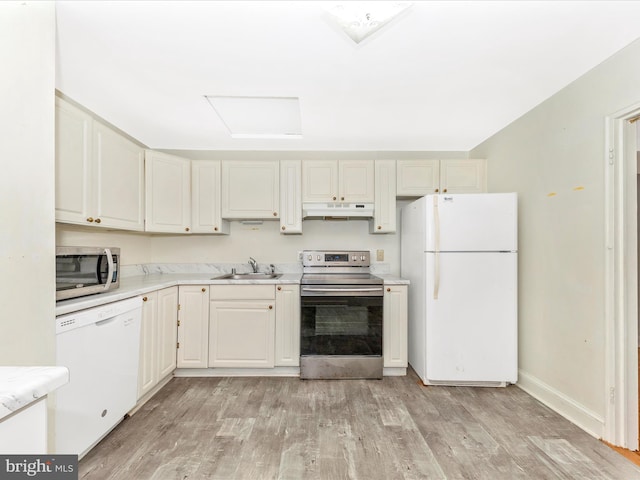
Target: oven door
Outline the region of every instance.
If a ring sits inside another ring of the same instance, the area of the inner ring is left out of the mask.
[[[303,285],[301,291],[301,378],[382,378],[383,289],[382,285],[358,287],[352,285],[339,287],[333,286],[315,286]]]

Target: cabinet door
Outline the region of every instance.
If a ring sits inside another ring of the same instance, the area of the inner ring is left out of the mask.
[[[280,189],[279,184],[279,161],[222,161],[222,218],[237,219],[278,219]]]
[[[208,364],[209,316],[209,286],[179,286],[178,334],[177,368],[206,368]]]
[[[158,345],[157,341],[158,337],[157,310],[157,292],[152,292],[143,296],[141,325],[140,334],[140,351],[138,381],[138,399],[151,390],[158,383],[158,362],[156,361]]]
[[[173,372],[176,367],[177,323],[178,291],[178,287],[170,287],[157,292],[157,297],[158,351],[157,357],[158,367],[158,380],[160,380]]]
[[[341,160],[339,163],[339,201],[352,203],[357,202],[374,202],[374,193],[375,187],[374,176],[374,161],[370,160]]]
[[[209,340],[209,367],[235,367],[274,368],[275,332],[275,311],[273,307],[273,301],[257,300],[238,300],[234,301],[211,301]]]
[[[151,232],[186,233],[190,232],[191,210],[191,204],[190,184],[191,170],[190,161],[186,159],[148,150],[145,153],[146,222],[145,229]]]
[[[301,160],[284,160],[280,162],[280,183],[281,187],[280,196],[280,229],[282,234],[298,234],[302,233],[302,199]]]
[[[191,161],[192,211],[192,220],[191,224],[193,233],[202,233],[225,234],[229,234],[229,221],[222,220],[221,201],[221,162],[212,160]]]
[[[384,367],[394,367],[407,368],[407,346],[408,340],[407,325],[408,321],[407,314],[407,285],[391,285],[385,287],[384,298],[383,317],[384,321],[383,342],[383,347]]]
[[[303,182],[302,192],[303,196],[303,202],[310,202],[325,203],[338,201],[338,162],[334,160],[315,160],[311,161],[304,161],[302,166]]]
[[[115,131],[98,122],[93,122],[93,173],[92,190],[94,223],[102,227],[117,228],[138,231],[144,231],[144,150]]]
[[[90,195],[91,167],[91,140],[92,120],[91,116],[61,99],[56,97],[55,159],[55,221],[79,224],[88,224]]]
[[[486,186],[486,163],[484,159],[465,159],[461,160],[441,160],[440,167],[440,188],[443,193],[483,193],[487,191]]]
[[[374,218],[370,224],[371,228],[371,233],[396,233],[396,164],[394,160],[375,160],[375,191]]]
[[[275,366],[299,366],[300,348],[300,293],[298,285],[277,285],[276,290],[275,345]]]
[[[418,197],[439,192],[440,172],[440,160],[397,160],[396,164],[397,170],[397,196],[402,197]]]

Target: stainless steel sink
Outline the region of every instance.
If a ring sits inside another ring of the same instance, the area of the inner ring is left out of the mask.
[[[211,278],[214,280],[220,279],[235,280],[254,280],[275,279],[280,278],[283,274],[275,273],[231,273]]]

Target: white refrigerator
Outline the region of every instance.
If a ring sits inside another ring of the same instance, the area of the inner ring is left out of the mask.
[[[513,193],[495,194],[450,194],[428,195],[403,207],[401,214],[401,276],[410,280],[408,293],[409,321],[408,357],[410,363],[425,385],[462,385],[503,386],[517,381],[517,195]]]

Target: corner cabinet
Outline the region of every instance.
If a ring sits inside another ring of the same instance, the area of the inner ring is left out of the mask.
[[[396,223],[396,162],[393,160],[375,160],[375,191],[374,216],[370,223],[370,233],[382,234],[383,233],[395,233],[397,228]]]
[[[384,290],[384,296],[383,317],[384,321],[383,330],[383,347],[384,367],[408,368],[408,316],[407,303],[408,299],[407,295],[408,287],[405,285],[385,285]]]
[[[210,285],[188,285],[179,287],[178,327],[177,362],[177,368],[206,368],[208,364],[209,320],[209,297]]]
[[[263,160],[265,161],[222,160],[222,217],[228,219],[278,219],[280,203],[280,178],[279,161]]]
[[[146,149],[145,157],[146,217],[145,230],[149,232],[178,233],[189,233],[191,229],[191,160]]]
[[[56,96],[56,124],[55,141],[56,173],[55,177],[56,221],[97,227],[140,231],[144,230],[144,149],[111,128],[96,120],[89,114]]]
[[[366,203],[374,203],[374,160],[310,160],[304,162],[302,167],[303,181],[303,201],[321,203],[355,203],[359,202]]]
[[[172,287],[149,293],[143,296],[141,329],[140,336],[140,352],[138,382],[138,399],[149,392],[165,378],[171,374],[176,368],[176,351],[178,287]]]
[[[191,224],[191,232],[196,233],[229,234],[230,231],[229,222],[222,219],[221,200],[221,162],[213,160],[195,160],[191,162],[191,211],[192,215]]]
[[[282,160],[280,164],[280,232],[283,234],[302,234],[302,183],[301,174],[302,168],[300,160]]]
[[[273,368],[275,364],[275,285],[212,285],[211,291],[209,337],[209,367],[220,368]]]
[[[418,197],[435,193],[483,193],[487,191],[486,184],[486,161],[482,159],[449,159],[445,160],[397,160],[397,197]]]
[[[300,348],[300,289],[299,285],[283,285],[276,285],[275,298],[275,308],[276,312],[275,323],[275,366],[299,366]]]

